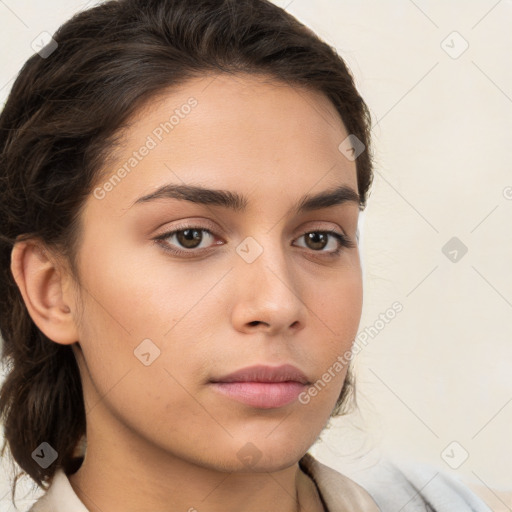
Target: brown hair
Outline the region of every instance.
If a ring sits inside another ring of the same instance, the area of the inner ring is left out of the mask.
[[[99,171],[111,153],[121,129],[142,105],[166,89],[210,72],[262,74],[295,86],[304,86],[324,93],[337,109],[348,133],[356,136],[366,147],[356,161],[360,208],[364,209],[373,176],[370,143],[371,116],[368,108],[356,89],[352,75],[334,48],[324,42],[287,12],[266,0],[121,0],[107,2],[78,14],[60,27],[53,37],[59,46],[28,58],[16,80],[0,117],[0,331],[3,338],[2,360],[7,371],[0,395],[0,418],[4,426],[4,452],[7,443],[14,460],[40,487],[47,488],[59,466],[69,474],[78,468],[74,450],[86,431],[86,421],[80,376],[71,346],[51,342],[32,321],[10,270],[10,255],[16,239],[36,238],[65,257],[74,273],[79,238],[81,207],[97,181]],[[41,442],[47,442],[57,451],[58,457],[48,468],[42,468],[31,455]],[[350,369],[333,415],[349,412],[348,401],[354,394],[354,382]]]

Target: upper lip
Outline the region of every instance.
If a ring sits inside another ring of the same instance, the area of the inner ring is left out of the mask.
[[[290,364],[286,364],[279,366],[256,365],[243,368],[224,376],[212,380],[212,382],[278,382],[295,381],[303,384],[307,384],[308,380],[305,374],[296,367]]]

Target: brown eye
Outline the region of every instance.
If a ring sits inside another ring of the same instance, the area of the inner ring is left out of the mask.
[[[329,235],[324,232],[312,232],[304,235],[305,236],[306,244],[308,247],[314,250],[322,250],[327,244],[329,240],[328,239]]]
[[[318,230],[305,233],[305,234],[298,238],[305,240],[305,245],[300,245],[326,256],[338,256],[343,248],[352,248],[356,246],[346,235],[333,231],[324,231]],[[330,250],[325,250],[333,239]]]
[[[176,238],[179,244],[183,247],[189,249],[193,249],[200,245],[203,237],[201,233],[202,229],[185,229],[176,232]]]
[[[158,236],[156,239],[165,250],[176,255],[188,255],[189,252],[191,256],[197,255],[207,249],[211,246],[216,244],[214,234],[208,229],[197,226],[184,226]]]

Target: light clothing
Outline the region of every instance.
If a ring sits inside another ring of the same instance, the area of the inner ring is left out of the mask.
[[[480,499],[461,483],[438,469],[420,465],[412,466],[406,470],[407,475],[393,463],[385,460],[380,462],[360,480],[363,485],[315,459],[310,453],[306,453],[299,462],[300,469],[313,480],[327,512],[418,512],[422,511],[449,512],[493,512]],[[62,469],[58,469],[50,487],[27,512],[89,512],[74,491],[67,476]]]

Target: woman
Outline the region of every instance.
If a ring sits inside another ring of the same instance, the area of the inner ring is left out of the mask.
[[[10,367],[0,397],[6,444],[20,468],[47,491],[31,511],[249,511],[399,510],[441,510],[447,504],[458,504],[449,510],[488,510],[474,495],[444,477],[438,480],[438,494],[406,504],[397,499],[408,477],[394,470],[367,489],[314,459],[308,451],[332,416],[347,413],[353,406],[353,383],[348,362],[362,309],[362,286],[357,225],[372,183],[370,115],[344,63],[335,51],[283,10],[264,0],[124,0],[107,2],[75,16],[22,68],[0,118],[1,178],[1,332],[4,339],[3,358]]]

